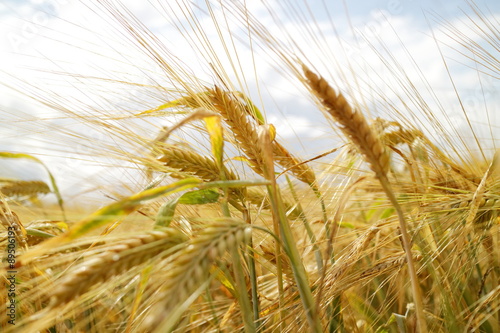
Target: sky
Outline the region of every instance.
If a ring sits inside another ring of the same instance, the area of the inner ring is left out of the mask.
[[[30,98],[26,94],[48,102],[58,101],[62,107],[88,112],[101,108],[139,111],[162,104],[163,95],[146,87],[125,85],[97,80],[86,80],[76,75],[132,82],[142,85],[167,84],[160,68],[106,11],[93,5],[94,1],[52,0],[4,0],[0,4],[0,93],[3,97],[0,103],[0,151],[33,153],[54,168],[54,175],[63,180],[63,193],[83,193],[91,187],[82,185],[122,180],[133,182],[132,175],[125,170],[119,174],[110,175],[102,172],[102,160],[93,162],[83,155],[92,154],[92,144],[113,140],[98,131],[80,127],[75,119],[66,119],[52,109]],[[406,87],[385,75],[392,71],[376,52],[390,54],[408,76],[430,100],[430,106],[441,110],[445,130],[464,134],[468,123],[456,101],[455,89],[459,90],[470,119],[484,140],[492,142],[492,130],[500,126],[498,103],[499,87],[498,75],[487,68],[479,70],[491,75],[478,75],[477,64],[462,55],[464,49],[457,40],[445,35],[447,23],[465,32],[471,29],[465,13],[472,14],[466,1],[412,1],[408,0],[346,1],[280,1],[246,1],[247,6],[274,38],[289,46],[292,39],[301,46],[300,54],[338,87],[356,96],[367,95],[346,81],[346,73],[379,88],[388,99],[397,97]],[[311,109],[311,102],[304,97],[299,83],[293,82],[278,63],[276,55],[265,51],[265,42],[247,38],[244,22],[229,19],[226,24],[243,40],[235,45],[241,67],[227,73],[236,82],[244,76],[244,82],[238,88],[249,94],[264,111],[268,121],[276,126],[278,135],[300,155],[309,158],[330,148],[336,143],[329,123]],[[213,82],[214,78],[207,63],[215,60],[212,55],[195,47],[186,37],[199,38],[200,33],[190,32],[190,17],[196,15],[201,30],[208,39],[224,68],[231,68],[231,62],[218,38],[218,33],[204,8],[204,1],[187,2],[165,1],[161,10],[156,1],[145,2],[122,0],[121,4],[162,41],[161,53],[172,63],[192,73],[206,82]],[[45,170],[28,162],[0,161],[0,177],[28,179],[46,179]],[[486,16],[500,20],[500,2],[491,0],[476,2]],[[59,141],[68,139],[55,133],[61,129],[90,138],[86,144],[78,144],[78,135],[62,149]],[[390,116],[387,110],[377,108],[379,96],[371,96],[366,102],[374,116]],[[135,130],[146,136],[152,128],[137,128],[137,124],[126,124],[123,130]],[[304,27],[323,34],[320,41],[311,39]],[[444,56],[455,81],[451,84],[442,56]],[[169,120],[160,120],[155,127],[169,125]],[[408,106],[408,118],[419,119]],[[219,20],[226,13],[216,10],[214,14]],[[267,7],[273,8],[275,16],[270,15]],[[249,45],[254,47],[254,53],[248,51]],[[429,134],[439,136],[429,128]],[[426,128],[423,122],[416,125]],[[350,67],[344,72],[338,69]]]

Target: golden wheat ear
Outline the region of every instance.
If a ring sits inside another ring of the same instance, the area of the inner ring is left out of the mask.
[[[45,194],[50,193],[50,188],[45,182],[41,181],[24,181],[20,180],[4,181],[0,180],[2,182],[5,184],[0,185],[0,192],[9,197],[17,197],[28,196],[32,197],[36,196],[40,194]]]
[[[307,66],[303,64],[302,69],[305,76],[305,82],[309,89],[318,99],[325,110],[340,126],[340,128],[346,137],[351,140],[363,155],[373,171],[378,175],[383,175],[387,174],[390,165],[389,160],[389,155],[374,129],[369,124],[363,114],[357,110],[352,108],[342,94],[337,92],[329,85],[327,81],[310,70]]]
[[[88,291],[93,286],[108,280],[114,276],[127,271],[133,267],[146,263],[148,259],[186,240],[184,236],[175,230],[171,229],[165,229],[160,231],[156,230],[145,234],[135,236],[118,244],[115,244],[105,249],[103,253],[99,254],[84,262],[71,271],[64,275],[64,276],[52,292],[50,306],[56,307],[66,303]]]
[[[164,148],[157,160],[166,166],[179,172],[188,175],[193,175],[205,181],[213,181],[220,180],[220,174],[221,170],[213,159],[199,154],[194,151],[171,145]],[[228,180],[235,180],[239,178],[234,173],[226,169],[224,171]]]
[[[169,264],[168,270],[165,271],[164,280],[157,296],[158,301],[148,311],[143,327],[151,332],[170,332],[185,311],[183,302],[194,302],[192,296],[204,282],[210,281],[211,265],[227,252],[236,251],[241,245],[245,245],[250,242],[252,231],[248,225],[237,220],[229,219],[222,219],[206,226],[192,239],[188,242],[186,247],[179,251]]]

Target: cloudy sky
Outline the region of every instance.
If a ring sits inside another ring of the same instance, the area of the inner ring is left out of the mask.
[[[76,155],[89,152],[88,147],[73,142],[55,151],[62,139],[55,134],[62,125],[67,130],[82,133],[76,122],[25,96],[29,95],[66,108],[74,106],[75,110],[124,108],[130,111],[141,111],[161,104],[163,95],[144,86],[167,84],[160,67],[115,19],[92,1],[52,0],[5,0],[0,3],[0,114],[0,150],[33,153],[54,167],[64,180],[63,190],[71,192],[82,176],[99,183],[103,177],[99,167],[87,158],[71,162],[68,152],[75,148]],[[363,84],[377,86],[385,98],[396,100],[406,87],[397,80],[402,74],[390,80],[385,74],[402,70],[436,109],[437,118],[442,116],[445,130],[473,138],[466,131],[468,122],[457,103],[455,88],[459,92],[474,128],[481,132],[481,138],[493,145],[492,134],[500,125],[498,102],[498,74],[487,68],[479,68],[456,37],[449,38],[449,26],[457,27],[490,51],[491,47],[472,32],[468,16],[474,16],[466,1],[358,0],[344,1],[295,1],[289,5],[279,1],[246,1],[249,10],[275,39],[290,47],[291,52],[310,63],[336,86],[354,95],[365,95]],[[215,82],[208,62],[220,61],[239,90],[247,92],[265,112],[269,122],[275,125],[280,136],[301,156],[311,157],[331,147],[334,135],[321,114],[310,111],[311,103],[301,93],[300,83],[291,80],[273,52],[266,51],[265,42],[256,38],[249,39],[244,20],[224,17],[228,13],[215,5],[213,15],[222,29],[228,28],[240,38],[232,46],[235,50],[226,51],[219,41],[219,33],[227,38],[228,34],[217,30],[203,1],[163,1],[161,7],[156,0],[147,2],[122,0],[123,6],[156,35],[160,43],[156,47],[163,58],[206,82]],[[29,164],[0,163],[3,177],[17,177],[25,179],[45,179],[44,171]],[[486,18],[499,24],[500,1],[476,1]],[[386,110],[376,108],[380,96],[373,94],[364,103],[373,105],[375,115],[390,117]],[[98,133],[86,132],[94,142],[107,140]],[[216,56],[202,46],[201,37],[206,37]],[[347,77],[357,77],[365,83],[347,84]],[[81,76],[111,79],[116,83],[85,79]],[[143,86],[118,85],[116,81],[133,82]],[[315,40],[307,30],[322,37]],[[295,50],[292,41],[299,45],[300,50]],[[411,119],[411,106],[406,111]],[[200,25],[193,31],[193,22]],[[416,126],[425,127],[424,121]]]

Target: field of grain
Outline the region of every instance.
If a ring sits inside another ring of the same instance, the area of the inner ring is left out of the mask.
[[[59,112],[61,118],[21,118],[14,125],[45,135],[55,155],[66,158],[75,178],[87,168],[96,168],[96,183],[86,176],[74,182],[81,196],[68,194],[61,168],[51,165],[49,155],[15,149],[0,152],[2,163],[24,162],[43,171],[43,180],[17,179],[0,174],[0,247],[2,251],[1,332],[430,332],[500,332],[500,268],[499,264],[500,154],[498,148],[498,93],[481,90],[483,113],[466,103],[450,70],[452,60],[443,57],[441,65],[450,77],[454,104],[445,103],[427,82],[425,70],[409,71],[420,55],[411,53],[406,60],[384,53],[384,41],[363,40],[371,51],[364,68],[335,34],[323,35],[325,27],[309,22],[302,36],[280,22],[279,14],[269,1],[266,15],[255,15],[242,1],[216,1],[197,4],[203,17],[186,2],[158,3],[158,12],[185,15],[175,27],[198,56],[198,63],[186,63],[174,45],[166,44],[133,11],[113,1],[101,0],[88,4],[126,34],[115,33],[138,59],[134,72],[108,72],[101,76],[51,72],[48,76],[68,77],[89,101],[58,93],[59,84],[43,86],[23,80],[7,84],[38,103]],[[500,50],[498,17],[474,3],[464,3],[466,31],[443,21],[435,41],[439,52],[446,46],[443,36],[456,43],[453,61],[463,58],[467,72],[498,87]],[[276,108],[271,95],[279,85],[295,87],[302,97],[295,105],[322,135],[304,137],[302,155],[295,142],[281,138],[282,119],[268,121],[269,110]],[[303,27],[304,8],[292,1],[282,7],[296,25]],[[279,76],[252,80],[264,56]],[[372,56],[384,69],[380,77],[364,75]],[[242,53],[238,43],[244,43],[252,52]],[[319,53],[311,56],[312,44]],[[107,60],[123,61],[104,54]],[[215,40],[208,23],[217,33]]]

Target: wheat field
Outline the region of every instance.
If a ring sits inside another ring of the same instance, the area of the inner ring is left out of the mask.
[[[438,66],[449,78],[451,93],[443,95],[425,78],[433,74],[417,64],[425,54],[391,54],[383,40],[358,35],[364,48],[357,54],[335,29],[349,29],[349,22],[306,21],[308,2],[263,2],[256,15],[254,5],[243,1],[154,1],[150,2],[179,35],[172,41],[148,26],[137,9],[112,0],[81,2],[116,28],[109,45],[125,45],[128,55],[96,52],[103,61],[94,74],[53,70],[37,72],[47,84],[13,77],[3,85],[55,113],[50,116],[1,109],[16,130],[30,132],[46,150],[41,154],[37,147],[0,151],[2,163],[24,163],[41,173],[40,179],[28,180],[0,174],[0,244],[2,255],[1,332],[480,332],[500,332],[500,225],[500,173],[497,129],[500,34],[497,15],[470,1],[463,4],[466,20],[454,23],[435,16],[441,27],[430,36],[442,58]],[[293,106],[310,123],[304,132],[298,122],[289,121],[297,139],[287,141],[280,132],[288,117],[277,118],[271,110],[280,109],[281,95],[297,96]],[[470,105],[460,89],[463,77],[476,77],[481,85],[480,105]],[[189,46],[196,58],[180,55],[180,44]],[[123,71],[106,70],[108,61],[125,65]],[[91,44],[78,45],[78,39],[72,47],[93,53]],[[273,70],[271,77],[260,77],[257,68]],[[458,66],[467,73],[456,78],[451,68]],[[50,164],[59,157],[66,165]],[[486,89],[486,82],[493,82],[493,92]],[[451,60],[445,49],[451,43]],[[71,88],[81,95],[68,95]],[[283,14],[293,23],[283,23]]]

